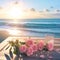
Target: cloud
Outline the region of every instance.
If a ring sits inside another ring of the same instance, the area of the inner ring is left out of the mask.
[[[38,12],[40,11],[37,11],[33,8],[29,9],[27,9],[23,10],[23,16],[19,18],[60,18],[60,10],[51,11],[47,9],[43,9],[45,10]],[[0,19],[7,19],[5,18],[9,19],[8,15],[7,14],[7,10],[8,12],[9,8],[3,8],[1,9],[0,10]]]
[[[30,11],[34,11],[35,13],[35,9],[33,8],[31,8]]]

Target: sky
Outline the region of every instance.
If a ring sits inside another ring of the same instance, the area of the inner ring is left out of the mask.
[[[28,17],[28,18],[43,18],[43,17],[46,18],[47,17],[51,18],[52,17],[54,18],[54,17],[60,18],[60,12],[56,13],[56,10],[60,10],[60,0],[0,0],[0,7],[4,8],[2,10],[0,9],[0,18],[6,18],[9,15],[9,17],[8,18],[12,18],[10,16],[12,16],[13,15],[13,17],[16,17],[16,16],[21,15],[19,16],[19,19],[20,17],[23,18],[24,17],[24,18],[27,18]],[[9,6],[9,3],[11,5],[12,4],[12,1],[14,3],[15,1],[18,1],[19,2],[19,8],[17,9],[15,8],[13,10],[14,4],[12,5],[12,7]],[[19,10],[20,7],[21,9],[23,8],[23,9],[26,8],[27,12],[24,11],[24,13],[22,11]],[[31,8],[34,8],[36,10],[33,12],[31,11]],[[45,11],[47,8],[49,11]],[[6,7],[9,6],[9,8]],[[19,14],[19,12],[21,13]],[[21,6],[21,5],[23,5]],[[23,7],[21,8],[21,7]],[[18,10],[16,11],[16,10]],[[36,11],[38,11],[36,12]],[[18,13],[17,13],[18,12]],[[22,12],[22,13],[21,12]]]
[[[49,9],[49,10],[53,8],[50,7],[55,7],[52,9],[60,9],[60,0],[24,0],[25,3],[27,3],[28,7],[33,7],[38,10]]]
[[[12,1],[20,1],[24,3],[26,8],[35,8],[37,10],[49,9],[50,10],[60,9],[60,0],[0,0],[0,6],[5,6],[3,5]]]

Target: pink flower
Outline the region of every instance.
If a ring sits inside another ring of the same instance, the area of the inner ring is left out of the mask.
[[[33,44],[31,47],[33,48],[33,52],[36,52],[38,49],[37,44]]]
[[[19,49],[21,53],[22,53],[26,52],[27,48],[27,46],[26,45],[22,45],[22,47],[21,45]]]
[[[38,49],[41,50],[43,49],[44,45],[44,41],[41,40],[38,44]]]
[[[51,42],[49,42],[47,46],[48,50],[51,51],[53,50],[53,43]]]
[[[33,48],[29,47],[27,50],[27,56],[29,56],[33,55]]]
[[[26,43],[27,46],[30,46],[34,44],[33,40],[27,40]]]

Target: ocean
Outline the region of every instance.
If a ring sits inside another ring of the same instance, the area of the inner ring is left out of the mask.
[[[8,35],[6,29],[11,29],[11,28],[18,28],[18,30],[20,30],[23,29],[26,33],[25,32],[23,36],[36,36],[36,37],[43,37],[47,35],[51,35],[57,38],[60,38],[60,19],[57,18],[55,19],[55,18],[50,18],[50,19],[18,19],[18,20],[12,20],[12,19],[0,19],[0,43],[2,41],[9,36],[9,34]],[[3,33],[1,32],[3,30]],[[4,34],[6,34],[4,35]],[[6,37],[4,38],[4,37]],[[4,30],[5,30],[5,31]],[[5,32],[6,31],[6,32]],[[2,36],[1,35],[2,35]]]

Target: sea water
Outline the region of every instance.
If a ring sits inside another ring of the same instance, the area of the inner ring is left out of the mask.
[[[26,34],[23,35],[28,36],[30,36],[43,37],[46,35],[52,35],[57,38],[60,38],[60,19],[56,18],[57,19],[53,18],[49,18],[51,19],[20,19],[16,20],[8,19],[0,19],[0,30],[4,29],[7,30],[5,29],[10,29],[15,27],[15,28],[19,27],[18,28],[19,31],[22,27],[25,32],[26,30]],[[1,35],[0,34],[0,36],[1,36]]]

